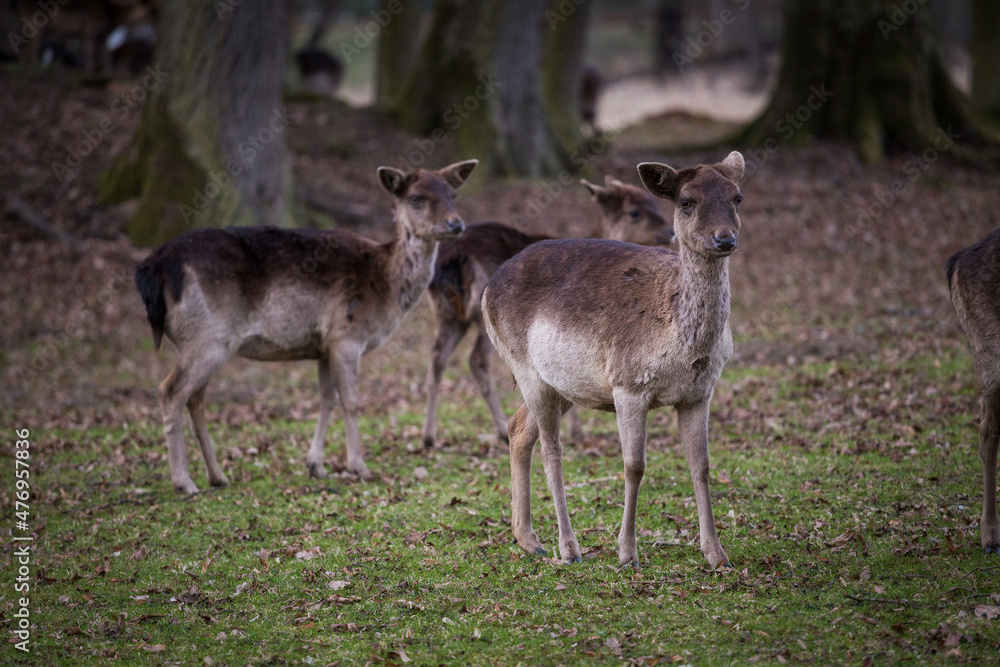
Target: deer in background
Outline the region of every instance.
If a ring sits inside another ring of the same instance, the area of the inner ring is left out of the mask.
[[[469,328],[476,329],[476,339],[469,361],[472,374],[487,405],[499,437],[507,440],[507,419],[502,410],[491,379],[490,366],[493,349],[483,327],[480,305],[483,289],[494,272],[506,261],[531,244],[552,237],[540,235],[528,235],[501,223],[488,222],[470,225],[459,238],[442,243],[429,291],[436,324],[435,342],[425,384],[427,400],[423,440],[425,447],[432,447],[436,439],[436,410],[441,378],[449,358]],[[604,187],[580,179],[602,211],[596,236],[646,245],[667,245],[674,239],[670,223],[660,215],[654,199],[645,191],[607,176]],[[571,436],[575,441],[583,438],[580,423],[574,410],[569,417]]]
[[[534,442],[541,436],[544,469],[557,514],[560,557],[567,562],[579,562],[582,554],[571,526],[564,489],[559,424],[562,414],[573,404],[617,413],[626,484],[623,519],[618,539],[619,564],[638,564],[635,524],[639,488],[645,470],[646,420],[648,410],[669,404],[677,408],[680,437],[686,450],[699,517],[701,551],[711,567],[731,567],[715,530],[709,489],[708,416],[713,389],[733,349],[730,327],[729,256],[737,249],[741,222],[737,213],[742,196],[737,183],[744,173],[744,159],[734,151],[721,163],[677,170],[656,162],[637,165],[642,182],[651,193],[675,203],[674,227],[680,252],[603,240],[542,241],[531,246],[502,266],[493,276],[483,292],[482,311],[487,334],[514,375],[525,402],[509,422],[513,510],[510,524],[519,547],[531,554],[546,553],[530,521],[530,472]]]
[[[983,466],[984,499],[980,525],[982,547],[988,552],[1000,553],[1000,521],[997,508],[997,458],[1000,445],[1000,228],[977,243],[959,252],[949,259],[947,271],[951,299],[961,324],[969,340],[982,395],[979,453]]]
[[[467,179],[478,161],[469,159],[436,171],[420,170],[410,173],[387,167],[377,169],[381,184],[395,199],[396,238],[383,245],[347,231],[288,230],[269,227],[194,230],[160,246],[136,268],[136,283],[146,307],[157,350],[165,334],[179,350],[176,366],[158,388],[165,429],[173,484],[179,492],[198,492],[189,474],[183,432],[183,409],[187,405],[212,486],[229,483],[216,460],[204,417],[205,388],[213,373],[233,355],[261,361],[318,360],[320,413],[306,461],[312,477],[326,478],[323,450],[326,430],[335,401],[339,400],[345,418],[347,469],[366,479],[372,478],[362,455],[357,419],[358,371],[361,356],[382,344],[425,291],[431,279],[440,240],[455,237],[464,230],[464,223],[454,207],[455,192]]]

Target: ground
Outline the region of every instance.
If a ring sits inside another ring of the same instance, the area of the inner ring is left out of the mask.
[[[388,343],[362,362],[361,437],[377,481],[366,484],[344,473],[342,423],[332,423],[326,451],[334,478],[318,483],[305,476],[304,455],[319,405],[313,364],[231,362],[210,386],[208,420],[230,487],[184,499],[171,488],[155,390],[172,365],[173,348],[156,351],[131,274],[148,249],[133,248],[121,235],[129,205],[106,210],[97,204],[97,178],[129,138],[138,116],[135,87],[81,88],[68,76],[0,72],[0,184],[84,245],[81,253],[39,233],[5,211],[0,232],[0,447],[10,465],[0,489],[5,525],[16,536],[15,430],[30,430],[29,487],[31,662],[73,664],[102,659],[131,664],[402,664],[571,664],[627,661],[636,664],[987,662],[1000,652],[1000,560],[980,549],[981,466],[976,452],[978,399],[971,358],[949,302],[943,267],[948,256],[1000,226],[1000,177],[952,162],[945,141],[924,153],[865,167],[840,145],[795,146],[783,136],[770,154],[727,145],[705,154],[675,153],[675,146],[724,135],[731,127],[691,114],[668,114],[611,134],[589,162],[591,179],[609,174],[636,184],[635,163],[656,159],[678,167],[722,159],[730,149],[745,150],[741,248],[731,261],[735,354],[717,387],[710,423],[713,503],[722,541],[736,569],[711,573],[700,556],[691,483],[669,409],[651,414],[649,463],[639,502],[640,568],[619,571],[614,547],[624,485],[614,420],[602,413],[584,412],[586,441],[566,444],[566,483],[585,563],[573,567],[523,555],[509,538],[509,465],[465,365],[469,342],[455,354],[443,386],[438,449],[425,452],[420,443],[424,377],[432,330],[429,308],[422,302]],[[405,134],[375,113],[328,101],[289,100],[286,142],[301,191],[329,208],[352,206],[370,219],[352,228],[382,240],[391,235],[390,200],[377,183],[375,167],[423,160],[433,167],[469,157]],[[589,234],[598,213],[581,186],[495,180],[457,200],[466,221],[517,220],[526,230],[566,236]],[[1,552],[0,628],[17,629],[16,548],[9,539]],[[533,478],[535,527],[546,546],[556,544],[554,516],[538,460]],[[510,413],[520,402],[507,370],[493,369]],[[199,452],[189,449],[193,479],[207,486]],[[67,174],[53,167],[77,153],[82,162]]]

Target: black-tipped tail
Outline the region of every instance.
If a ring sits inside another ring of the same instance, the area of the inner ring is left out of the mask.
[[[163,292],[164,286],[163,276],[156,265],[148,259],[138,265],[135,274],[135,282],[146,309],[148,319],[152,327],[155,349],[159,350],[165,329],[166,315],[166,303]]]

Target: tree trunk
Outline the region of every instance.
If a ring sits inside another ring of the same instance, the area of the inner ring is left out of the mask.
[[[560,11],[567,0],[550,0],[543,27],[542,88],[545,111],[549,119],[552,133],[562,150],[569,154],[578,148],[583,140],[581,129],[581,85],[584,55],[590,18],[591,3],[587,2],[577,7],[568,16]]]
[[[460,156],[478,158],[483,164],[472,180],[489,175],[513,175],[532,176],[553,175],[569,163],[569,157],[553,137],[538,74],[541,62],[542,20],[549,0],[485,0],[479,3],[461,0],[435,0],[427,33],[402,91],[388,111],[409,131],[430,135],[436,144],[449,132],[454,133]],[[564,4],[578,12],[577,0],[566,0]],[[419,152],[422,160],[428,152]]]
[[[763,147],[770,153],[783,143],[803,144],[813,137],[851,142],[866,162],[880,161],[887,152],[920,152],[932,145],[942,129],[966,144],[995,146],[995,138],[983,129],[971,110],[967,99],[954,85],[945,71],[931,14],[923,3],[892,0],[787,0],[782,65],[778,85],[766,110],[735,139],[740,142]],[[955,154],[969,156],[970,151],[955,145]]]
[[[376,70],[376,103],[383,108],[391,108],[402,90],[420,45],[421,28],[424,10],[423,3],[411,0],[379,0],[378,14],[391,17],[382,28],[379,37]]]
[[[972,7],[971,53],[972,73],[971,94],[974,107],[988,120],[1000,125],[1000,40],[997,36],[997,30],[1000,26],[1000,3],[995,0],[973,0]]]
[[[194,227],[260,224],[289,225],[300,219],[284,148],[284,130],[288,123],[280,102],[288,47],[288,2],[259,0],[204,2],[197,0],[164,1],[158,24],[157,66],[163,80],[151,90],[134,136],[127,147],[101,179],[101,200],[108,205],[139,196],[139,204],[127,226],[128,236],[139,245],[158,244]]]

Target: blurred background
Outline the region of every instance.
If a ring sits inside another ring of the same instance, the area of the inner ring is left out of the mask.
[[[409,170],[477,157],[482,163],[458,202],[467,222],[497,220],[534,233],[577,238],[591,234],[599,212],[577,179],[611,176],[636,185],[635,164],[652,159],[680,166],[717,161],[736,148],[746,157],[744,239],[733,263],[733,325],[739,343],[735,365],[925,353],[946,341],[961,346],[940,268],[949,255],[999,226],[1000,3],[990,0],[702,0],[484,0],[296,0],[3,0],[0,4],[0,197],[0,406],[66,419],[68,407],[87,418],[122,419],[121,408],[155,417],[154,387],[169,369],[172,351],[155,355],[131,272],[151,247],[195,227],[252,224],[348,228],[382,241],[392,237],[391,200],[378,185],[374,170],[382,164]],[[370,411],[405,411],[419,403],[432,323],[422,306],[397,335],[397,343],[373,354],[366,387]],[[312,367],[235,365],[212,390],[218,399],[310,416],[316,405]],[[452,380],[459,395],[476,396],[470,381],[460,373]]]

